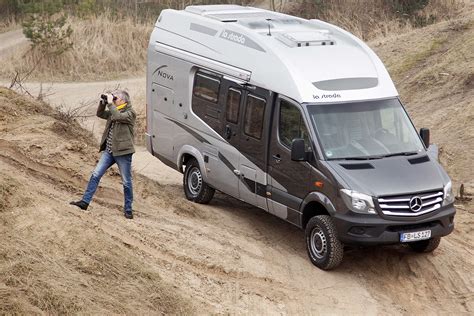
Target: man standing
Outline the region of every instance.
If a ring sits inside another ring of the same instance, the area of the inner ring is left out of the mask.
[[[134,127],[136,118],[136,114],[131,105],[129,95],[126,91],[118,90],[111,94],[103,95],[97,110],[97,117],[108,120],[107,121],[100,145],[101,158],[91,176],[83,197],[81,201],[74,201],[70,203],[84,210],[87,209],[99,184],[101,178],[105,173],[113,164],[117,163],[123,183],[124,193],[124,214],[127,219],[133,219],[132,207],[133,197],[132,179],[131,170],[132,156],[135,151],[133,142],[134,136]]]

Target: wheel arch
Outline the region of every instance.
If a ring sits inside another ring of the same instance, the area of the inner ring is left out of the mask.
[[[177,157],[177,165],[179,170],[183,173],[184,171],[184,167],[189,160],[193,158],[197,160],[200,169],[204,179],[206,181],[208,180],[207,171],[205,167],[204,159],[203,156],[200,151],[196,148],[192,146],[188,145],[184,145],[180,150]]]
[[[327,196],[320,192],[311,192],[304,200],[301,205],[300,210],[302,218],[301,221],[302,228],[305,229],[307,224],[312,217],[319,215],[327,215],[331,216],[336,212],[335,208],[333,204]]]

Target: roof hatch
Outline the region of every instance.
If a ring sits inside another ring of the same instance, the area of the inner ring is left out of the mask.
[[[197,5],[186,7],[185,11],[214,19],[223,22],[236,22],[245,19],[252,19],[255,21],[259,20],[263,21],[271,19],[275,19],[279,18],[279,15],[272,12],[256,8],[239,6],[237,5]]]
[[[244,7],[237,5],[194,5],[190,6],[186,6],[185,11],[196,14],[201,15],[205,15],[218,13],[243,12],[249,12],[256,11],[256,9],[254,8],[248,7]]]
[[[290,47],[318,46],[335,45],[335,41],[331,37],[329,31],[325,30],[317,30],[315,31],[280,33],[276,35],[277,39],[285,44]]]

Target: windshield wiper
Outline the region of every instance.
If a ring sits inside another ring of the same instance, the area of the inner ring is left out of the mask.
[[[329,160],[369,160],[380,159],[389,157],[400,156],[410,156],[415,155],[420,153],[417,151],[413,151],[411,152],[402,152],[389,154],[381,155],[366,156],[354,157],[347,157],[328,159]]]
[[[419,153],[418,151],[414,151],[410,152],[403,152],[388,154],[381,156],[385,158],[386,157],[403,156],[410,156],[415,155]]]
[[[381,159],[385,157],[383,156],[361,156],[359,157],[346,157],[340,158],[328,159],[331,160],[368,160]]]

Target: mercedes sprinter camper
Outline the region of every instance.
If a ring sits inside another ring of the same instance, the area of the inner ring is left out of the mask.
[[[307,250],[312,263],[322,269],[332,269],[342,261],[344,245],[370,245],[406,243],[416,252],[431,252],[439,245],[441,237],[452,232],[455,211],[450,179],[438,162],[435,148],[429,145],[429,130],[422,128],[418,134],[399,98],[396,88],[382,62],[366,44],[351,34],[333,25],[317,20],[307,20],[261,9],[231,5],[212,5],[208,6],[190,6],[183,10],[163,10],[156,23],[149,43],[147,69],[147,122],[146,143],[148,151],[169,166],[183,173],[184,192],[187,198],[198,203],[208,203],[217,190],[256,206],[305,230]]]

